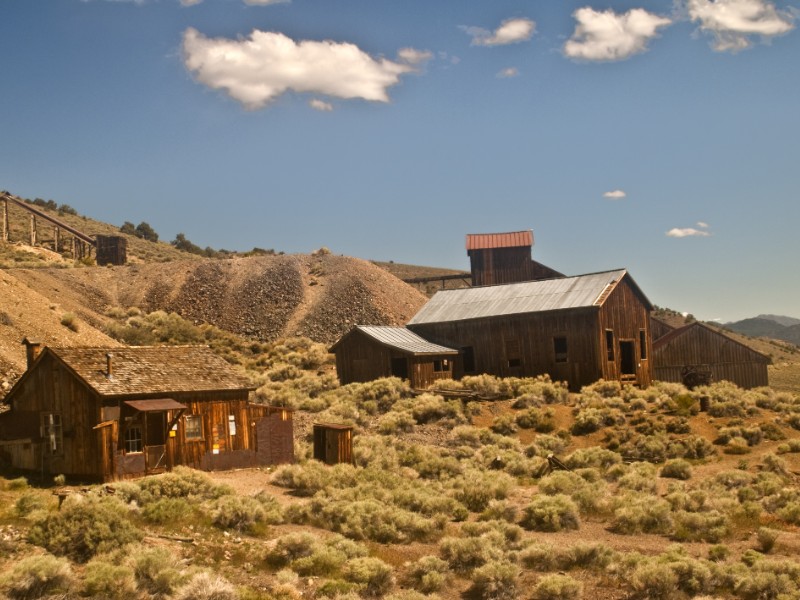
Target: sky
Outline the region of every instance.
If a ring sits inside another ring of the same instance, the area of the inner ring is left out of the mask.
[[[626,267],[652,303],[710,320],[731,321],[767,313],[800,317],[800,33],[800,0],[281,0],[3,0],[0,4],[0,139],[0,188],[20,196],[65,202],[83,214],[114,224],[147,222],[167,241],[180,232],[197,245],[243,251],[258,247],[299,254],[326,247],[334,253],[368,259],[468,270],[464,234],[534,230],[533,258],[570,276]]]

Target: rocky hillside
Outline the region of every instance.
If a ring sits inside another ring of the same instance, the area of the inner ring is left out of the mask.
[[[370,262],[318,252],[313,255],[264,256],[221,260],[191,260],[112,267],[12,269],[0,272],[0,368],[18,370],[24,366],[24,353],[19,341],[26,336],[35,337],[46,343],[65,345],[113,344],[102,332],[109,321],[108,309],[136,307],[146,312],[161,310],[175,312],[196,323],[207,322],[262,342],[299,334],[329,344],[355,324],[405,324],[427,300],[424,295]]]

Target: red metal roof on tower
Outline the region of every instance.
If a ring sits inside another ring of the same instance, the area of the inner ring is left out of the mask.
[[[533,244],[533,234],[531,229],[522,231],[501,233],[479,234],[466,234],[466,251],[474,250],[515,247],[531,247]]]

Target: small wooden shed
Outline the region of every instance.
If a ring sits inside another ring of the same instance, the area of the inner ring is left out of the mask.
[[[710,326],[700,322],[694,322],[670,331],[653,342],[654,374],[656,379],[663,381],[682,382],[684,372],[688,369],[699,369],[710,372],[713,381],[727,380],[743,388],[752,388],[768,385],[768,366],[771,361],[769,357],[745,345]]]
[[[532,259],[533,234],[531,230],[513,232],[481,234],[466,234],[466,248],[470,261],[473,286],[504,284],[552,278],[564,275]]]
[[[646,387],[652,382],[650,320],[652,305],[625,269],[593,274],[510,284],[440,291],[412,318],[407,327],[426,340],[460,350],[460,359],[455,375],[488,373],[492,375],[526,377],[548,373],[554,380],[567,381],[573,391],[602,378]]]
[[[207,470],[290,462],[294,460],[292,413],[289,409],[252,404],[247,400],[254,385],[206,347],[191,346],[110,348],[50,348],[26,340],[29,367],[4,399],[11,409],[0,415],[0,454],[15,468],[65,475],[88,480],[117,480],[161,472],[179,464]]]
[[[349,463],[353,462],[352,449],[353,427],[346,425],[326,423],[313,425],[313,455],[315,459],[330,465],[341,463]]]
[[[429,342],[405,327],[377,326],[358,326],[354,327],[329,349],[336,357],[337,374],[342,384],[371,381],[383,377],[395,376],[408,380],[412,388],[423,389],[429,387],[435,380],[452,378],[458,351],[451,348]]]

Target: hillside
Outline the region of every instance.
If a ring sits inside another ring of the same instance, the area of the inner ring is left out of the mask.
[[[785,317],[781,320],[777,320],[767,315],[763,315],[758,317],[725,324],[725,328],[740,333],[753,337],[765,337],[787,341],[800,346],[800,324],[794,323],[792,318]]]
[[[318,253],[314,255],[268,256],[214,260],[187,260],[104,268],[43,268],[0,271],[0,310],[4,315],[0,329],[0,365],[17,370],[23,367],[25,357],[19,342],[25,336],[37,337],[46,343],[66,345],[92,345],[112,343],[102,332],[111,320],[106,315],[110,309],[136,307],[145,312],[160,310],[176,313],[196,323],[206,322],[255,340],[268,341],[289,336],[304,336],[320,342],[331,343],[355,324],[404,324],[426,301],[423,295],[383,270],[364,260]],[[60,323],[65,312],[77,315],[77,333]]]

